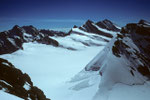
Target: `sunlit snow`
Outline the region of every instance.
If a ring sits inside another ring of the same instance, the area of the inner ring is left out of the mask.
[[[2,91],[0,91],[0,100],[24,100],[20,98],[12,95],[4,92]]]
[[[81,83],[80,82],[69,82],[72,77],[76,74],[81,71],[88,62],[94,58],[99,51],[103,49],[103,46],[97,47],[88,47],[83,50],[75,51],[73,51],[65,49],[42,44],[32,43],[26,43],[23,45],[24,49],[25,50],[20,50],[12,54],[1,55],[1,57],[7,59],[18,68],[22,70],[25,73],[29,74],[35,86],[37,86],[41,89],[43,90],[47,97],[51,98],[53,100],[66,100],[66,96],[68,100],[88,100],[92,99],[92,95],[94,96],[95,93],[87,92],[90,91],[95,91],[99,84],[95,85],[91,82],[89,82],[89,84],[86,82]],[[80,86],[81,87],[74,87],[75,83],[76,84],[80,83]],[[78,92],[79,88],[80,88],[85,88]],[[93,76],[96,78],[100,78]],[[90,88],[86,88],[84,87],[88,87]]]

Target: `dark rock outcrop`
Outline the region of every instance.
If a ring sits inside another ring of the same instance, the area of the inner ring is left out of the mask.
[[[77,26],[75,24],[73,28],[77,28]]]
[[[150,50],[150,26],[149,22],[148,22],[144,20],[140,20],[139,23],[136,24],[136,23],[127,24],[126,26],[122,28],[121,32],[123,37],[130,37],[138,49],[139,50],[134,49],[134,52],[131,52],[127,50],[123,51],[120,51],[120,48],[118,48],[119,52],[124,54],[128,57],[130,57],[130,59],[134,59],[138,58],[140,61],[142,63],[137,66],[135,65],[138,71],[143,75],[149,77],[150,80],[150,52],[149,54]],[[130,48],[132,48],[131,46]],[[129,46],[128,47],[129,49]]]
[[[93,21],[89,20],[82,26],[78,28],[83,31],[97,34],[111,38],[114,36],[110,33],[102,30],[101,29],[104,29],[111,31],[118,32],[121,30],[119,28],[115,26],[115,24],[110,21],[105,19],[105,20],[95,23]],[[102,28],[100,29],[98,28]]]
[[[146,25],[150,26],[150,22],[149,22],[145,20],[141,19],[138,24]]]
[[[24,29],[25,33],[27,33],[33,36],[33,37],[37,37],[35,36],[39,35],[39,30],[34,27],[31,25],[29,26],[23,26],[22,28]]]
[[[97,25],[102,28],[105,29],[112,31],[114,31],[119,32],[120,30],[120,29],[116,27],[116,25],[109,20],[107,19],[104,20],[96,23],[96,25]]]
[[[90,20],[88,20],[83,26],[83,30],[87,31],[88,32],[94,33],[108,37],[112,38],[113,37],[112,34],[104,32],[98,29],[94,24],[95,23]]]
[[[4,59],[0,58],[0,90],[2,90],[3,91],[11,94],[17,96],[26,100],[30,99],[33,100],[51,100],[47,98],[46,97],[43,92],[42,90],[41,90],[37,87],[33,85],[33,83],[28,75],[29,74],[24,73],[20,70],[14,67],[15,66],[11,64],[11,63]]]
[[[22,45],[24,41],[23,38],[22,30],[19,30],[21,29],[17,26],[15,26],[12,30],[8,31],[1,32],[0,35],[0,54],[10,53],[14,52],[19,49],[23,49]]]
[[[44,37],[39,39],[35,40],[39,43],[50,45],[50,44],[57,47],[59,46],[59,44],[56,40],[52,39],[47,36]]]
[[[52,36],[59,36],[63,37],[69,35],[63,32],[48,30],[39,30],[34,27],[30,25],[31,26],[26,26],[20,27],[17,25],[15,25],[12,29],[7,31],[1,32],[0,33],[0,55],[3,54],[12,53],[20,49],[23,49],[22,45],[24,44],[22,43],[28,42],[32,42],[36,41],[36,42],[49,45],[58,46],[59,46],[59,43],[55,40],[49,37]]]
[[[70,35],[64,32],[57,31],[49,30],[42,29],[42,30],[39,31],[44,34],[46,36],[59,36],[64,37],[68,35]]]

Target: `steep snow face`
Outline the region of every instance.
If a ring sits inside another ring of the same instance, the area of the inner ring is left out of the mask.
[[[132,87],[132,85],[143,85],[143,87],[145,82],[147,87],[147,82],[150,78],[150,53],[149,55],[150,49],[149,51],[150,43],[150,25],[144,22],[144,24],[140,23],[141,21],[137,24],[127,24],[127,26],[123,28],[122,27],[121,33],[118,33],[116,37],[114,37],[100,53],[87,65],[86,66],[84,70],[88,73],[92,73],[90,72],[93,71],[98,74],[100,78],[101,76],[101,80],[99,84],[99,88],[94,98],[95,100],[99,100],[100,99],[104,100],[108,99],[110,90],[112,90],[114,85],[118,83],[124,84]],[[146,95],[147,98],[144,100],[148,100],[149,96]],[[144,98],[144,94],[140,95]],[[147,89],[150,89],[149,85]],[[114,100],[110,98],[109,98],[109,100]],[[115,94],[112,93],[114,97]],[[130,97],[129,95],[129,99],[131,100]],[[136,99],[135,96],[134,99]]]

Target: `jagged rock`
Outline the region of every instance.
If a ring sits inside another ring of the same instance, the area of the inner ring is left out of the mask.
[[[96,25],[93,21],[89,20],[82,26],[78,28],[84,31],[97,34],[111,38],[113,37],[113,35],[107,32],[105,32],[101,30],[98,29],[98,27],[102,28],[100,26]],[[106,27],[105,29],[107,29]]]
[[[63,37],[69,35],[67,33],[63,32],[50,30],[46,30],[43,29],[39,31],[46,36],[59,36]]]
[[[21,38],[22,39],[23,39],[23,35],[24,31],[22,28],[17,25],[15,25],[12,29],[8,31],[10,33],[8,35],[11,37],[17,36]]]
[[[133,41],[133,43],[137,46],[140,51],[136,50],[135,51],[134,55],[136,55],[139,60],[140,58],[140,60],[142,64],[143,65],[139,64],[137,67],[138,70],[141,74],[146,76],[149,77],[150,80],[150,52],[149,54],[150,50],[150,27],[148,23],[149,23],[149,22],[142,20],[140,20],[138,24],[127,24],[124,28],[123,27],[121,32],[127,36],[129,35]],[[126,31],[125,32],[122,30],[126,29]],[[131,56],[129,55],[125,54],[128,56]],[[128,33],[128,35],[125,34]]]
[[[0,90],[2,90],[3,91],[11,94],[17,96],[26,100],[30,99],[33,100],[51,100],[47,98],[46,97],[42,91],[43,90],[41,90],[35,86],[34,87],[33,83],[28,75],[29,74],[24,73],[20,70],[14,67],[15,66],[11,64],[11,63],[4,59],[0,58]]]
[[[13,32],[11,35],[10,32],[4,31],[6,32],[1,32],[0,35],[0,54],[12,53],[13,52],[17,51],[19,49],[23,49],[22,45],[23,43],[22,35],[21,35],[20,31],[18,32],[17,33],[18,30],[14,30],[14,27],[12,31],[13,31]],[[14,33],[15,31],[16,31],[16,33]],[[12,35],[13,34],[15,35]]]
[[[50,32],[52,31],[42,29],[42,30],[39,31],[45,35],[50,36],[54,36],[56,35],[52,33],[54,32]]]
[[[105,19],[105,20],[98,22],[95,24],[102,28],[113,31],[119,32],[120,30],[120,29],[116,27],[117,26],[110,21],[111,20]]]
[[[75,24],[73,28],[78,28]]]
[[[21,27],[25,30],[25,33],[27,33],[33,36],[33,37],[37,37],[35,36],[39,35],[39,33],[38,29],[37,29],[31,25],[29,26],[25,26]]]
[[[12,53],[20,49],[23,49],[22,44],[23,46],[23,43],[27,42],[31,42],[38,41],[36,42],[49,45],[58,46],[59,46],[59,43],[55,40],[50,38],[49,36],[59,36],[63,37],[69,35],[63,32],[48,30],[40,30],[40,31],[31,25],[30,26],[26,26],[20,27],[17,25],[15,25],[11,30],[5,31],[4,32],[0,32],[0,55],[3,54]]]
[[[145,20],[141,19],[138,24],[146,25],[150,25],[150,22],[149,22]]]
[[[39,43],[45,44],[49,45],[50,44],[57,47],[59,46],[59,44],[56,40],[52,39],[47,36],[46,36],[43,38],[42,38],[35,40]]]

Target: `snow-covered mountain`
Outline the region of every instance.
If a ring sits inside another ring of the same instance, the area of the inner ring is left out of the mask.
[[[89,88],[91,84],[92,85],[96,83],[99,88],[95,88],[95,96],[93,96],[93,100],[149,100],[150,86],[150,52],[150,23],[144,20],[140,20],[139,23],[130,23],[121,29],[121,32],[116,35],[97,56],[91,61],[87,64],[84,70],[83,70],[74,77],[71,81],[79,82],[79,84],[77,84],[73,87],[79,87],[83,85],[82,83],[87,84]],[[91,83],[92,82],[94,77],[101,77],[100,79],[96,81]],[[132,93],[128,94],[129,91],[135,91]],[[144,90],[146,92],[141,92]],[[125,91],[126,93],[122,92]]]
[[[22,43],[32,42],[36,42],[44,44],[51,45],[58,47],[62,47],[71,50],[75,50],[78,48],[73,48],[76,44],[84,47],[85,46],[97,46],[104,45],[111,39],[114,34],[117,34],[114,32],[119,30],[119,29],[117,30],[117,27],[114,26],[112,22],[108,21],[109,22],[108,26],[107,24],[103,24],[107,27],[105,27],[96,25],[97,24],[93,22],[88,20],[83,26],[83,28],[72,28],[70,32],[66,33],[60,31],[46,30],[42,29],[40,30],[30,25],[31,26],[27,26],[19,27],[18,25],[14,26],[11,30],[5,31],[0,33],[0,54],[5,54],[15,52],[16,50],[23,49],[22,45],[24,44]],[[71,41],[71,44],[67,44],[68,41]],[[108,31],[111,29],[113,29],[113,31]],[[103,22],[107,23],[107,21],[105,21]],[[101,41],[103,43],[98,43]],[[84,27],[84,32],[83,30]],[[107,30],[108,28],[109,30]],[[65,41],[65,45],[64,43]]]
[[[50,32],[48,33],[44,30],[40,30],[40,31],[34,27],[32,26],[26,26],[20,27],[16,25],[17,26],[14,26],[11,30],[5,31],[0,33],[0,54],[5,54],[14,52],[19,49],[23,49],[22,44],[23,46],[23,43],[29,42],[33,42],[35,41],[39,43],[50,45],[58,46],[59,45],[58,42],[50,38],[49,36],[53,36],[58,34],[55,33],[59,33],[61,35],[65,35],[65,33],[61,32],[48,31]]]
[[[83,25],[78,28],[77,26],[74,26],[74,28],[77,28],[85,32],[92,33],[104,36],[110,38],[112,38],[115,32],[119,32],[120,31],[120,27],[119,27],[110,21],[106,19],[105,20],[95,23],[93,21],[89,20]]]
[[[97,23],[102,23],[97,25],[98,24],[93,22],[89,20],[85,22],[85,24],[79,27],[76,26],[76,25],[67,33],[70,34],[65,37],[51,37],[54,39],[58,41],[61,47],[68,48],[66,49],[76,50],[87,47],[92,46],[104,46],[110,41],[113,36],[115,36],[120,29],[119,27],[110,21],[108,20],[104,20]]]

